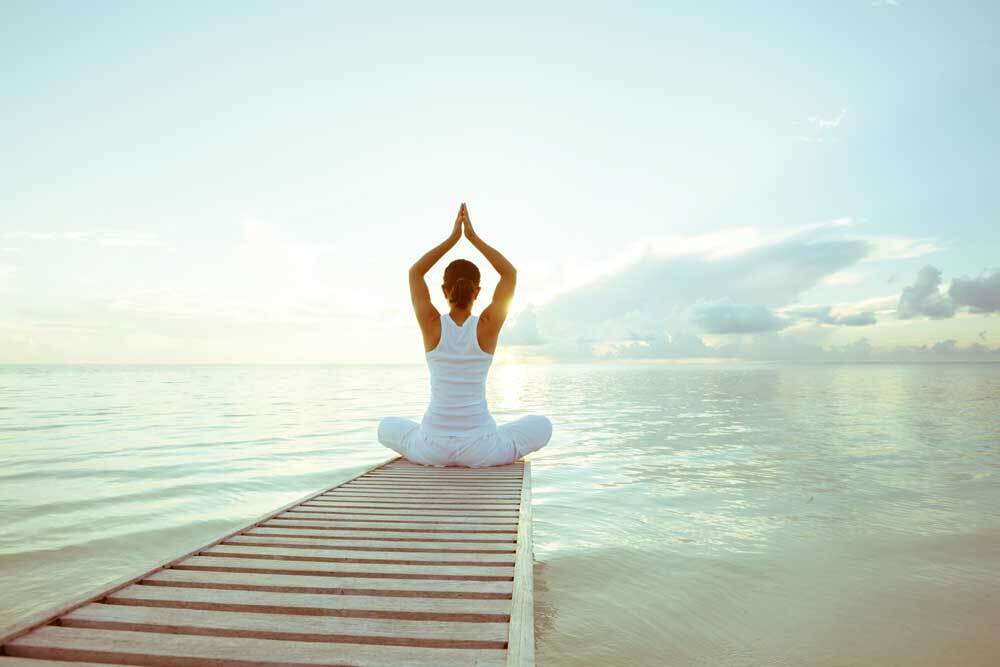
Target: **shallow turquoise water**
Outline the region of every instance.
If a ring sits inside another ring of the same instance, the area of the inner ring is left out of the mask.
[[[533,456],[538,649],[540,665],[703,665],[993,664],[1000,651],[1000,368],[996,365],[500,365],[492,368],[487,399],[498,423],[530,413],[547,414],[555,431],[549,446]],[[418,366],[0,366],[0,625],[187,551],[268,511],[356,473],[389,455],[374,439],[378,418],[390,414],[419,419],[428,399],[427,370]]]

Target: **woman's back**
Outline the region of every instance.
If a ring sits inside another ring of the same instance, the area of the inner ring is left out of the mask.
[[[440,340],[437,346],[425,355],[430,373],[431,391],[431,400],[421,422],[422,431],[428,435],[461,436],[473,436],[496,431],[497,426],[488,409],[485,392],[486,379],[494,356],[482,350],[479,344],[477,334],[478,316],[469,315],[460,327],[447,312],[440,316],[441,328]]]
[[[475,234],[463,202],[450,236],[422,256],[409,270],[410,296],[426,347],[433,344],[440,326],[440,335],[434,349],[425,352],[431,383],[431,400],[421,423],[400,416],[386,416],[378,424],[378,441],[416,464],[440,466],[456,465],[477,467],[508,464],[544,446],[552,436],[552,422],[544,415],[527,415],[498,427],[488,409],[485,392],[486,378],[494,356],[481,347],[478,326],[482,321],[485,345],[492,347],[506,318],[516,284],[516,270],[510,262]],[[424,275],[464,234],[487,258],[500,275],[491,303],[477,317],[471,314],[472,304],[479,293],[480,272],[473,263],[463,259],[455,259],[445,269],[442,289],[451,309],[449,313],[440,314],[432,303]],[[457,324],[450,314],[455,312],[463,324]]]

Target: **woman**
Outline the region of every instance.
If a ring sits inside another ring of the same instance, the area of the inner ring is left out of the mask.
[[[488,409],[485,394],[485,384],[500,332],[511,303],[516,281],[516,269],[499,252],[480,239],[473,230],[466,206],[463,202],[449,238],[426,253],[408,270],[412,304],[422,333],[431,383],[431,401],[420,423],[399,417],[384,417],[378,426],[379,442],[415,463],[426,465],[479,467],[508,464],[548,443],[552,432],[551,420],[541,415],[529,415],[498,427]],[[472,305],[479,293],[480,271],[471,261],[456,259],[446,267],[442,288],[450,306],[449,312],[442,316],[432,304],[424,276],[437,261],[461,239],[463,231],[466,238],[483,253],[501,276],[492,300],[479,317],[471,314]]]

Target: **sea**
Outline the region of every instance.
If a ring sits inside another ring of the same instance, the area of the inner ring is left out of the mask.
[[[1000,665],[1000,364],[786,364],[725,362],[721,363],[496,364],[490,371],[486,398],[498,424],[528,414],[545,414],[553,422],[553,438],[532,460],[537,658],[539,666]],[[0,376],[0,627],[180,555],[300,497],[351,477],[392,454],[375,439],[378,420],[390,414],[419,420],[430,397],[425,366],[6,365]]]

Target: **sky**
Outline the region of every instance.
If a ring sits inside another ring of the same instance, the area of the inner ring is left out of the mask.
[[[504,3],[487,6],[467,3],[134,3],[4,2],[0,15],[0,363],[423,363],[423,345],[410,302],[406,269],[450,233],[460,201],[466,201],[477,233],[518,267],[518,286],[495,363],[727,360],[896,361],[1000,361],[1000,167],[999,4],[846,0],[835,3]],[[498,275],[465,238],[426,275],[436,308],[448,311],[440,286],[445,265],[455,257],[474,260],[484,275],[474,314],[489,304]]]

